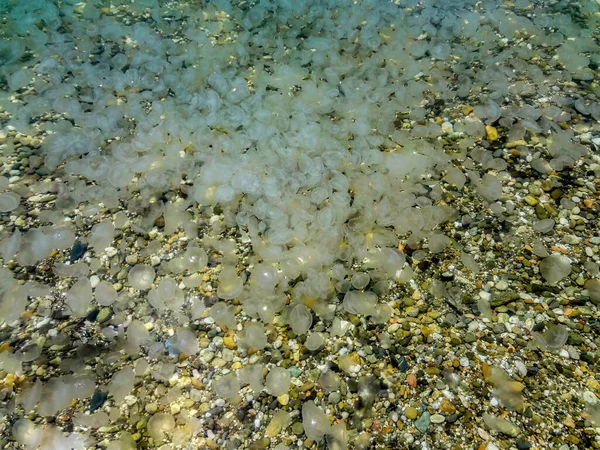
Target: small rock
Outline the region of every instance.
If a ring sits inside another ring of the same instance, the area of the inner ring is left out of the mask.
[[[214,352],[208,351],[206,352],[205,352],[200,355],[200,359],[205,363],[207,364],[211,362],[213,359],[215,355]]]
[[[32,203],[46,203],[54,200],[58,197],[54,194],[39,194],[29,197],[27,200]]]
[[[431,423],[438,424],[444,423],[446,419],[443,415],[439,414],[435,414],[430,417],[430,419]]]
[[[405,373],[408,369],[409,368],[408,363],[405,357],[401,355],[394,354],[392,357],[392,361],[396,367],[397,367],[400,372]]]
[[[138,260],[138,256],[136,255],[127,255],[126,259],[126,263],[130,265],[133,265],[137,264]]]
[[[232,334],[228,334],[223,338],[223,342],[224,346],[231,350],[236,349],[237,347],[236,343]]]
[[[496,128],[490,125],[486,125],[485,127],[487,138],[489,141],[493,141],[498,140],[499,137],[498,132]]]
[[[529,450],[532,446],[532,444],[526,440],[522,439],[518,439],[516,445],[518,449],[519,450]]]
[[[82,257],[85,253],[87,249],[87,244],[77,241],[73,246],[70,253],[69,262],[72,264]]]
[[[421,433],[425,433],[428,429],[431,423],[430,417],[431,417],[430,413],[427,411],[425,411],[418,420],[415,421],[415,426]]]
[[[440,409],[444,414],[449,415],[453,415],[456,411],[456,407],[447,398],[443,398],[443,399],[440,405]]]
[[[495,286],[497,290],[502,291],[504,291],[508,289],[508,282],[505,280],[500,280]]]
[[[416,408],[412,407],[408,407],[404,412],[404,414],[407,418],[411,420],[415,420],[417,418],[418,412]]]
[[[154,414],[158,409],[158,404],[153,402],[148,404],[145,407],[145,411],[149,413],[150,414]]]
[[[112,309],[107,307],[103,307],[105,308],[100,309],[96,319],[99,323],[103,323],[110,319],[112,316]]]
[[[455,413],[447,416],[446,421],[448,423],[454,423],[460,418],[461,414],[459,413]]]
[[[489,301],[490,306],[493,308],[503,305],[507,304],[515,300],[519,299],[519,294],[515,292],[509,291],[503,292],[494,292],[491,297]]]
[[[467,343],[472,343],[476,341],[477,339],[476,335],[472,333],[468,332],[464,334],[464,342]]]
[[[94,413],[97,410],[104,404],[108,396],[108,392],[96,391],[92,397],[89,409],[90,413]]]
[[[417,307],[408,307],[405,312],[406,316],[413,318],[416,318],[419,314],[419,308]]]
[[[413,387],[414,389],[417,385],[417,379],[416,375],[411,373],[407,375],[406,380],[409,386]]]

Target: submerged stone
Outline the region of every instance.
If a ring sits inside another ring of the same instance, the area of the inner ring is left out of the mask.
[[[426,433],[430,426],[431,422],[431,416],[429,412],[425,411],[415,422],[414,424],[417,429],[422,433]]]
[[[97,410],[102,407],[102,406],[105,402],[108,396],[107,392],[100,391],[96,391],[92,397],[90,402],[90,406],[89,409],[90,413],[94,413]]]
[[[72,264],[81,258],[85,253],[87,249],[87,244],[77,241],[73,246],[71,249],[69,258],[69,262]]]

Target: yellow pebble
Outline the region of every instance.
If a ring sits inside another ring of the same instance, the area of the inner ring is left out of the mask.
[[[488,140],[493,141],[497,140],[498,138],[498,133],[496,128],[492,126],[488,125],[485,127],[486,131]]]
[[[224,344],[227,348],[232,350],[236,348],[237,346],[234,339],[232,334],[228,334],[224,336],[223,342]]]

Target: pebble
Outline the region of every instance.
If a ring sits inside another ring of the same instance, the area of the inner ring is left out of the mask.
[[[404,412],[404,414],[407,418],[411,420],[415,420],[417,418],[418,412],[416,408],[412,407],[408,407]]]
[[[137,264],[138,260],[138,256],[136,255],[127,255],[126,259],[126,263],[130,265],[133,265]]]
[[[432,414],[430,418],[431,423],[436,424],[440,424],[446,421],[446,417],[440,414]]]
[[[101,308],[98,314],[96,319],[99,323],[103,323],[110,319],[111,318],[113,313],[111,308],[105,307]]]
[[[532,446],[532,444],[526,440],[522,439],[518,439],[516,445],[518,450],[529,450]]]
[[[409,367],[408,362],[404,356],[400,355],[393,355],[393,361],[396,365],[398,369],[401,373],[405,373],[408,369]]]
[[[419,313],[419,308],[415,307],[408,307],[405,313],[408,317],[414,318],[418,317]]]
[[[598,403],[599,401],[595,394],[591,391],[587,390],[583,392],[582,397],[583,401],[588,404],[594,405]]]
[[[149,413],[150,414],[154,414],[158,409],[158,404],[154,402],[150,403],[148,403],[145,407],[145,411]]]
[[[89,409],[90,413],[93,413],[101,407],[105,402],[108,396],[107,392],[100,391],[96,391],[93,396],[91,400]]]
[[[495,288],[500,291],[504,291],[508,289],[509,286],[507,281],[505,280],[501,280],[496,283]]]
[[[576,245],[580,243],[582,239],[577,236],[571,234],[567,234],[562,237],[564,241],[568,244],[572,245]]]
[[[27,200],[32,203],[46,203],[54,200],[58,197],[54,194],[39,194],[29,197]]]
[[[416,420],[414,424],[417,429],[422,433],[425,433],[428,429],[431,423],[430,419],[431,415],[428,411],[425,411],[418,420]]]
[[[207,351],[200,354],[200,358],[203,362],[207,364],[211,362],[213,359],[215,355],[214,352],[210,351]]]

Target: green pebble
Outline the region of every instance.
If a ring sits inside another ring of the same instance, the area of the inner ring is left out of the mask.
[[[158,406],[157,403],[153,402],[148,404],[145,406],[145,411],[151,414],[153,414],[158,410]]]
[[[302,374],[302,370],[295,366],[291,366],[289,369],[291,376],[296,378],[301,376],[300,375]]]
[[[127,264],[131,265],[135,265],[138,261],[138,259],[137,255],[128,255],[126,258],[126,260]]]
[[[477,340],[476,336],[472,333],[466,333],[464,337],[464,341],[467,343],[472,343],[476,341]]]
[[[528,205],[533,206],[537,205],[538,204],[538,200],[534,197],[531,195],[529,195],[525,197],[524,196],[524,200]]]
[[[541,220],[548,218],[548,214],[544,207],[542,205],[538,204],[535,207],[535,209],[536,217]]]
[[[123,269],[117,275],[117,280],[123,280],[127,278],[128,277],[128,273],[127,270]]]
[[[259,439],[259,440],[252,443],[249,447],[250,450],[262,450],[268,448],[270,444],[270,439],[265,437],[266,438]]]
[[[112,316],[112,310],[107,307],[103,307],[99,312],[97,318],[97,322],[99,323],[103,323],[110,319]]]
[[[302,422],[297,422],[293,424],[291,428],[293,434],[296,435],[300,435],[304,433],[304,430]]]
[[[577,346],[581,344],[583,342],[583,338],[578,334],[569,331],[568,336],[567,344]]]
[[[425,433],[428,429],[431,423],[430,419],[431,415],[428,411],[425,411],[418,420],[415,421],[415,426],[421,433]]]

